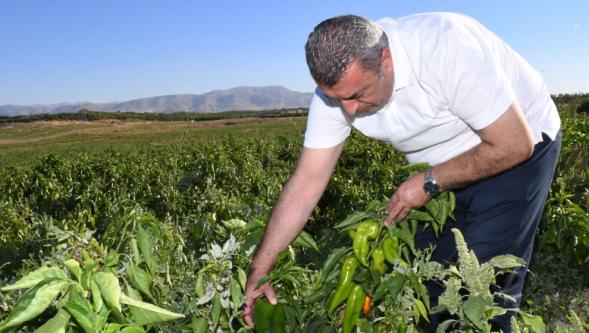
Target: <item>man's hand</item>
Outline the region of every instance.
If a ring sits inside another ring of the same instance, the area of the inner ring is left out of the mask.
[[[424,179],[424,173],[419,173],[402,184],[392,196],[387,206],[386,211],[388,215],[383,224],[387,226],[393,221],[401,221],[408,215],[411,209],[421,207],[427,203],[432,198],[427,195],[423,189]]]
[[[252,269],[247,281],[246,288],[246,296],[244,312],[244,318],[247,325],[253,328],[253,323],[252,316],[254,312],[255,306],[255,299],[263,295],[266,297],[271,304],[275,305],[277,301],[274,290],[269,283],[266,283],[256,290],[254,290],[259,280],[262,276],[267,275],[268,272],[264,273],[259,270]]]

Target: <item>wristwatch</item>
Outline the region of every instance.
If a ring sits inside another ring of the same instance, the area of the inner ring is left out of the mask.
[[[433,177],[431,168],[425,171],[425,175],[423,189],[425,193],[431,197],[435,197],[439,192],[439,186],[438,184]]]

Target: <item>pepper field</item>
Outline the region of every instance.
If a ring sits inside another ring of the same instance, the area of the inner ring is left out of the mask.
[[[149,123],[115,132],[83,130],[84,124],[76,124],[65,137],[60,129],[11,124],[0,127],[0,314],[0,332],[251,332],[242,319],[246,270],[281,187],[292,171],[303,140],[304,118],[284,118],[237,124],[228,122],[209,128],[194,128],[193,122]],[[333,313],[326,313],[340,278],[343,256],[353,256],[348,227],[365,220],[382,218],[382,203],[411,172],[402,156],[386,145],[353,132],[328,186],[304,231],[288,250],[281,254],[272,274],[267,277],[278,293],[280,309],[270,309],[273,326],[258,331],[336,332],[342,330],[346,308],[342,302]],[[563,149],[536,243],[536,248],[524,291],[522,311],[515,325],[523,332],[582,332],[589,328],[589,117],[574,112],[575,105],[561,104],[559,108],[563,122]],[[391,232],[384,229],[372,242],[375,248],[380,239],[399,235],[399,260],[385,263],[381,274],[363,266],[354,277],[356,284],[374,296],[368,309],[350,324],[356,331],[422,331],[432,311],[423,284],[427,279],[444,277],[447,284],[467,292],[444,309],[455,312],[455,324],[449,323],[446,331],[489,332],[488,322],[499,310],[481,305],[481,312],[473,314],[475,284],[465,271],[467,262],[477,262],[465,254],[452,273],[427,261],[427,251],[416,253],[411,248],[412,223],[435,211],[428,208]],[[498,261],[495,268],[517,265]]]

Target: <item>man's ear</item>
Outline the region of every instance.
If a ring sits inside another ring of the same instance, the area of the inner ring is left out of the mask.
[[[389,47],[382,49],[381,58],[381,65],[384,70],[387,71],[391,69],[392,69],[393,59],[392,60],[392,55]]]

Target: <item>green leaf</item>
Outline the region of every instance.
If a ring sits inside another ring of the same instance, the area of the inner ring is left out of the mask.
[[[479,329],[483,331],[488,331],[490,327],[484,316],[484,313],[493,306],[493,302],[492,297],[486,297],[479,294],[475,294],[469,296],[467,300],[463,304],[464,312],[467,318]]]
[[[80,264],[77,260],[71,259],[68,260],[64,262],[64,264],[68,269],[75,276],[79,283],[80,281],[81,283],[81,278],[82,272]]]
[[[127,274],[132,285],[136,288],[141,292],[150,297],[151,300],[155,300],[150,291],[150,287],[152,283],[152,277],[149,273],[132,263],[127,264]]]
[[[363,211],[359,211],[361,212],[355,212],[347,216],[345,220],[334,226],[334,228],[339,229],[343,229],[358,222],[369,218],[373,218],[374,214]]]
[[[430,168],[431,167],[429,163],[425,162],[420,162],[418,163],[414,163],[410,164],[400,167],[399,171],[400,170],[405,171],[411,173],[415,172],[415,173],[424,171]]]
[[[44,284],[40,284],[25,293],[17,302],[11,314],[5,323],[0,326],[0,330],[16,326],[21,324],[36,317],[45,311],[53,300],[58,296],[58,294],[71,284],[71,281],[65,280],[54,279]]]
[[[103,305],[103,301],[102,294],[98,285],[94,280],[91,280],[90,283],[93,306],[95,312],[99,312],[102,309]]]
[[[102,297],[109,308],[117,310],[119,313],[123,311],[120,304],[121,288],[119,282],[117,278],[113,273],[107,272],[98,272],[93,275],[93,280],[99,288],[102,295]]]
[[[518,257],[511,255],[501,255],[494,257],[488,261],[484,263],[481,267],[483,269],[490,269],[494,268],[503,269],[507,269],[524,266],[526,261]]]
[[[393,300],[396,300],[398,294],[402,289],[406,281],[406,277],[404,275],[396,274],[395,275],[391,275],[386,278],[376,289],[373,298],[373,302],[377,303],[376,302],[382,298],[385,294],[389,294]]]
[[[301,318],[302,316],[300,307],[298,306],[299,302],[295,300],[288,296],[281,297],[287,303],[284,305],[280,304],[280,310],[276,311],[276,306],[275,308],[273,325],[279,326],[275,328],[275,332],[279,332],[281,328],[284,330],[288,324],[291,327],[301,327],[298,318]],[[291,305],[285,305],[289,303]]]
[[[241,286],[242,290],[245,290],[246,288],[247,279],[247,275],[244,270],[240,267],[237,268],[238,274],[238,280]]]
[[[328,320],[322,316],[316,315],[309,320],[305,326],[303,333],[314,333],[321,332],[325,331],[326,328],[331,328],[331,332],[335,333],[335,331]]]
[[[318,252],[319,252],[319,249],[315,241],[311,235],[305,231],[303,230],[294,241],[293,244],[295,246],[299,246],[305,248],[311,248]]]
[[[99,322],[96,315],[93,311],[91,306],[87,299],[82,296],[75,288],[69,294],[69,298],[64,306],[68,312],[72,315],[81,328],[87,333],[95,333],[97,328],[97,323]]]
[[[428,322],[429,322],[429,320],[426,308],[424,304],[421,300],[417,299],[416,299],[414,303],[414,305],[421,316],[422,317]]]
[[[414,209],[412,209],[406,218],[412,220],[414,220],[422,222],[433,222],[434,218],[427,212],[422,211]]]
[[[234,309],[234,314],[237,314],[239,308],[244,301],[244,298],[242,290],[240,285],[239,282],[232,277],[230,280],[230,290],[232,301],[234,306],[233,311]]]
[[[208,321],[202,318],[193,318],[191,325],[192,333],[206,333],[208,330]]]
[[[91,270],[87,270],[85,268],[82,272],[80,285],[81,283],[82,288],[86,290],[90,288],[90,283],[93,273]]]
[[[105,258],[104,265],[108,267],[118,266],[119,260],[120,254],[119,254],[114,250],[110,250],[108,253],[107,257]]]
[[[329,293],[333,291],[333,288],[331,287],[327,290],[323,285],[323,288],[321,288],[312,293],[304,298],[303,301],[306,304],[312,304],[318,302],[327,298],[329,294]]]
[[[109,323],[104,327],[102,332],[100,333],[119,333],[120,329],[121,331],[122,326],[121,324],[113,323]]]
[[[128,285],[127,286],[127,296],[137,301],[143,301],[140,292]],[[138,309],[133,307],[129,307],[129,311],[131,312],[133,318],[140,318],[145,315],[145,314]]]
[[[320,284],[324,282],[326,278],[336,266],[340,262],[341,258],[345,255],[346,251],[346,247],[341,247],[331,251],[324,263],[319,276],[317,284]]]
[[[375,331],[372,322],[364,318],[359,318],[361,319],[357,320],[356,324],[361,331],[361,332],[368,333],[374,333]]]
[[[499,306],[494,306],[492,307],[492,311],[490,317],[491,318],[495,318],[493,317],[504,315],[506,312],[507,314],[507,309],[504,308]]]
[[[211,313],[212,320],[213,322],[214,331],[216,331],[221,315],[222,308],[221,299],[219,292],[215,292],[213,299]]]
[[[204,294],[204,273],[203,271],[199,271],[197,275],[197,279],[195,285],[195,290],[194,290],[197,297],[201,298]]]
[[[545,325],[543,321],[542,317],[528,314],[523,312],[520,312],[521,316],[526,326],[530,327],[534,333],[544,333],[546,329]]]
[[[135,300],[122,293],[121,296],[121,303],[127,305],[131,308],[135,309],[135,312],[133,314],[135,324],[139,326],[147,325],[183,318],[185,315],[172,312],[156,306],[152,304],[137,300]]]
[[[138,246],[150,272],[154,275],[157,266],[156,262],[153,256],[153,250],[155,246],[152,234],[148,230],[144,229],[140,224],[138,225],[137,238]]]
[[[243,228],[242,232],[246,234],[248,234],[252,231],[257,230],[261,230],[263,231],[266,225],[264,221],[254,218],[249,222],[248,222],[246,226]]]
[[[133,262],[136,264],[134,265],[138,265],[142,263],[142,259],[140,254],[137,241],[135,237],[132,237],[130,241],[130,247],[133,254]]]
[[[448,216],[455,220],[454,213],[456,206],[456,197],[454,192],[452,191],[448,191],[449,198],[448,199],[449,206],[448,209]]]
[[[111,313],[111,311],[105,306],[104,305],[96,315],[96,323],[95,325],[97,330],[103,330],[108,320]],[[124,318],[122,314],[116,312],[116,311],[117,310],[113,311],[115,318],[115,320],[117,320],[121,322],[127,322],[126,318]]]
[[[442,214],[443,216],[442,210],[444,210],[440,201],[435,198],[433,198],[433,199],[427,202],[424,206],[429,214],[431,214],[434,218],[435,222],[439,223],[443,223],[446,221],[441,221]]]
[[[34,331],[34,333],[66,333],[66,328],[70,320],[71,316],[65,309],[62,308],[58,310],[56,315]]]
[[[224,226],[228,229],[233,231],[235,230],[239,231],[243,229],[247,226],[247,223],[245,221],[238,219],[231,219],[226,221],[224,220],[221,221]]]
[[[126,327],[119,332],[122,333],[145,333],[145,330],[143,328],[135,327]]]
[[[135,289],[128,285],[127,286],[127,296],[135,300],[141,301],[143,300],[140,293]]]
[[[415,275],[409,275],[409,281],[413,289],[417,294],[425,303],[428,309],[429,307],[429,296],[426,288]]]
[[[436,333],[445,333],[451,325],[457,322],[457,320],[452,319],[448,319],[441,323],[436,329]]]
[[[264,229],[262,228],[257,228],[248,233],[245,239],[241,248],[242,252],[246,253],[248,251],[253,248],[257,247],[261,240],[264,234]]]
[[[90,256],[86,250],[83,250],[83,255],[84,259],[82,265],[83,270],[87,272],[89,272],[95,269],[98,265],[96,261],[92,258]]]
[[[416,254],[417,251],[416,251],[414,243],[415,236],[408,224],[407,221],[405,221],[398,224],[396,230],[396,236],[405,243],[409,247],[413,254]],[[393,228],[388,228],[389,233],[393,238]]]
[[[0,290],[5,291],[20,289],[26,289],[31,288],[35,286],[40,282],[46,279],[55,278],[63,280],[69,279],[66,274],[63,270],[55,267],[48,267],[44,266],[28,274],[19,280],[15,283],[11,285],[0,288]]]

